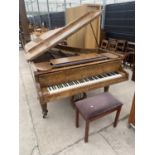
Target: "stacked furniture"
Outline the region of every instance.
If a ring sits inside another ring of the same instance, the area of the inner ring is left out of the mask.
[[[128,41],[124,40],[120,40],[111,38],[107,39],[103,39],[100,46],[102,50],[103,49],[107,51],[113,51],[118,53],[124,55],[124,60],[123,62],[124,66],[128,66],[133,68],[133,67],[135,63],[135,43],[133,42]]]

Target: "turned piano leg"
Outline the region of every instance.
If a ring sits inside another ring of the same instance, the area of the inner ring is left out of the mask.
[[[104,88],[104,92],[108,92],[109,90],[109,86],[105,86]]]
[[[45,103],[41,104],[41,105],[43,117],[44,118],[48,117],[47,116],[48,111],[47,108],[47,103]]]

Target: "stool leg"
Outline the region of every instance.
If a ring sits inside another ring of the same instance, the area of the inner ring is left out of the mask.
[[[75,107],[74,100],[74,96],[72,96],[71,99],[71,104],[74,109]]]
[[[89,122],[90,121],[86,120],[85,133],[85,137],[84,140],[86,144],[88,141],[89,129]]]
[[[115,118],[115,120],[113,126],[116,127],[118,123],[118,120],[122,106],[119,108],[118,108]]]
[[[77,108],[76,109],[76,126],[78,129],[79,125],[79,112]]]

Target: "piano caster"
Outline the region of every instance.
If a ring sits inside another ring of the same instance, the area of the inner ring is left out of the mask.
[[[47,108],[47,104],[45,103],[43,104],[41,104],[42,111],[43,117],[44,118],[48,117],[47,116],[48,111]]]
[[[42,111],[43,117],[44,118],[48,117],[47,116],[48,110],[44,110],[46,111]]]

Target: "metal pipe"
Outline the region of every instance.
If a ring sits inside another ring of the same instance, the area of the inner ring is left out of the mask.
[[[64,0],[64,13],[65,13],[67,8],[66,1],[67,0]],[[66,23],[66,15],[65,17],[65,25]]]
[[[102,17],[102,26],[101,24],[102,29],[104,29],[105,21],[105,14],[106,4],[106,0],[103,0],[103,4],[102,2],[103,6],[103,10]]]
[[[38,11],[40,22],[40,27],[42,24],[41,17],[39,4],[38,0],[35,1],[37,1],[37,5]]]
[[[28,16],[29,12],[30,14],[28,2],[25,2],[26,6],[26,10]]]
[[[32,13],[31,14],[33,17],[33,24],[35,25],[36,24],[35,19],[33,13],[34,12],[33,7],[33,6],[32,2],[33,4],[32,0],[30,0]]]
[[[47,5],[48,17],[49,29],[51,29],[51,25],[50,14],[49,5],[49,1],[47,0]]]
[[[66,4],[66,0],[64,0],[64,9],[66,12],[67,5]]]

